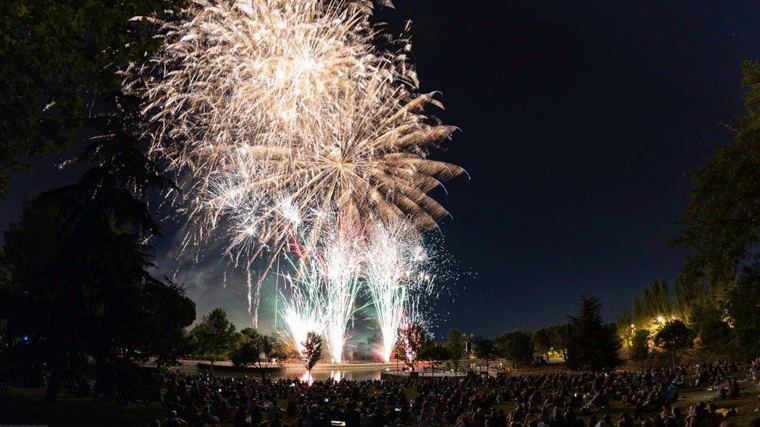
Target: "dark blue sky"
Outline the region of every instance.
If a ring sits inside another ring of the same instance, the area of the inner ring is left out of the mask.
[[[603,317],[609,321],[653,279],[674,280],[685,252],[669,247],[668,241],[679,233],[674,223],[685,209],[686,171],[703,163],[715,144],[725,143],[728,134],[718,128],[726,103],[741,112],[739,63],[743,59],[760,59],[760,3],[752,1],[640,1],[516,0],[483,2],[398,2],[396,14],[413,19],[413,44],[422,90],[439,90],[446,109],[443,119],[461,128],[444,157],[467,168],[472,180],[461,179],[447,185],[448,195],[440,199],[454,216],[440,225],[448,247],[461,266],[479,274],[464,284],[442,333],[448,326],[489,336],[517,328],[528,330],[563,322],[579,309],[579,294],[596,295],[603,304]]]
[[[515,329],[529,330],[560,323],[579,310],[579,294],[598,296],[603,305],[603,317],[608,321],[655,279],[674,280],[685,252],[669,248],[668,241],[679,233],[675,225],[687,201],[681,194],[690,186],[682,174],[704,162],[715,144],[725,143],[729,136],[718,127],[726,104],[741,112],[739,63],[743,59],[760,59],[760,2],[735,0],[649,1],[527,0],[475,2],[457,1],[395,0],[396,9],[378,12],[396,30],[402,20],[411,19],[414,57],[423,91],[440,91],[446,110],[438,115],[447,123],[461,128],[440,157],[465,167],[470,176],[447,183],[448,194],[437,193],[437,197],[453,216],[440,223],[446,246],[462,271],[459,282],[448,284],[454,297],[441,298],[436,312],[439,337],[451,327],[489,337]],[[224,263],[212,249],[199,263],[186,263],[178,275],[198,305],[198,317],[221,305],[239,326],[247,326],[243,276],[230,271],[222,285]],[[21,196],[76,178],[76,171],[58,171],[53,165],[73,155],[63,153],[35,162],[35,173],[14,177],[12,193],[0,205],[0,227],[19,217]],[[175,269],[176,226],[166,223],[164,240],[157,246],[156,261],[163,273]],[[264,303],[263,317],[272,310]]]

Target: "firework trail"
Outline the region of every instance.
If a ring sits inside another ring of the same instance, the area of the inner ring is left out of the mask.
[[[271,264],[260,275],[256,292],[275,258],[284,251],[293,232],[292,217],[305,218],[315,212],[338,210],[347,222],[366,223],[406,216],[412,217],[418,230],[430,230],[447,211],[426,194],[445,180],[463,173],[460,167],[427,158],[454,131],[426,113],[427,105],[441,106],[430,94],[419,94],[416,73],[406,57],[411,47],[406,39],[391,40],[390,45],[401,46],[398,52],[379,51],[372,43],[379,35],[369,23],[371,8],[368,2],[330,1],[253,0],[210,2],[195,0],[176,21],[163,23],[164,48],[158,56],[125,71],[125,90],[147,98],[144,112],[150,124],[145,131],[152,140],[151,153],[164,161],[175,174],[182,191],[175,194],[175,200],[191,226],[183,245],[198,247],[219,232],[228,236],[227,252],[234,265],[249,266],[257,257],[268,256]],[[312,223],[303,245],[314,248],[326,228],[318,220]],[[283,201],[292,208],[291,218],[283,213]],[[253,315],[257,317],[258,297]]]
[[[339,226],[336,232],[328,237],[320,254],[322,259],[326,287],[327,321],[325,331],[326,339],[333,363],[342,363],[342,355],[347,335],[346,331],[349,322],[357,310],[356,304],[357,296],[361,287],[362,249],[360,242],[361,235],[360,230],[354,227]]]
[[[324,284],[320,281],[324,278],[311,266],[310,270],[296,279],[289,275],[285,276],[288,292],[280,295],[283,301],[279,314],[283,320],[285,326],[283,335],[291,342],[300,355],[304,350],[303,345],[309,332],[314,332],[323,335],[327,321],[326,304],[324,298]]]
[[[420,321],[417,315],[420,295],[431,295],[433,278],[427,271],[431,266],[431,257],[422,240],[409,223],[404,221],[396,221],[389,225],[377,222],[370,227],[366,241],[364,275],[367,289],[376,314],[383,340],[381,355],[384,361],[389,361],[397,340],[397,331],[404,321]]]
[[[356,306],[357,296],[361,287],[362,251],[362,228],[347,225],[334,214],[316,216],[314,220],[322,222],[326,229],[315,246],[308,250],[303,244],[303,236],[309,233],[305,230],[302,235],[292,237],[287,258],[290,266],[299,275],[297,280],[287,277],[290,289],[289,296],[282,295],[284,302],[281,314],[286,326],[286,334],[299,351],[307,333],[311,331],[324,335],[334,364],[341,362],[346,339],[348,323],[356,311],[361,308]],[[308,224],[304,229],[309,230]]]

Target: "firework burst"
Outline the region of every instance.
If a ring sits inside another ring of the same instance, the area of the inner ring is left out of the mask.
[[[454,130],[427,114],[427,106],[441,106],[431,94],[419,93],[416,73],[407,60],[410,44],[406,39],[391,40],[390,45],[401,47],[395,52],[380,51],[372,43],[379,35],[369,22],[372,5],[364,1],[246,0],[214,2],[194,0],[176,21],[163,23],[164,48],[158,56],[125,71],[125,90],[147,98],[144,112],[150,124],[145,131],[152,140],[151,153],[164,161],[175,174],[182,190],[174,199],[191,226],[183,245],[199,247],[217,233],[227,235],[227,253],[234,264],[249,268],[253,261],[266,253],[271,262],[259,276],[256,294],[267,271],[299,230],[299,221],[314,217],[301,245],[312,251],[324,233],[330,233],[318,213],[338,211],[347,223],[389,222],[395,218],[410,217],[418,231],[430,230],[447,211],[427,194],[443,181],[464,173],[460,167],[428,158]],[[255,304],[253,319],[257,321],[258,297],[252,300],[249,277],[249,300]]]

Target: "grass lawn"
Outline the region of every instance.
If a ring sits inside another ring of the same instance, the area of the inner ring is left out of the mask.
[[[714,402],[719,409],[722,408],[729,409],[734,408],[738,410],[738,415],[726,419],[738,426],[748,426],[753,419],[760,418],[760,412],[754,412],[760,405],[758,398],[760,395],[760,390],[746,383],[741,383],[741,397],[737,399],[731,399]],[[708,390],[705,388],[686,389],[682,394],[687,400],[679,402],[676,406],[681,407],[684,414],[688,414],[689,407],[697,405],[701,401],[707,403],[710,399],[716,395],[716,391]]]
[[[92,398],[73,398],[65,396],[67,392],[63,391],[55,404],[49,405],[44,403],[45,389],[25,389],[12,387],[7,390],[0,390],[0,425],[47,425],[51,427],[86,426],[147,427],[150,422],[155,419],[163,420],[166,416],[166,411],[153,404],[149,406],[138,404],[120,406],[108,404],[100,404],[93,402]]]

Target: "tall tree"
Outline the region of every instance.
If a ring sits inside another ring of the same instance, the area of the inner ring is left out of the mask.
[[[734,329],[724,319],[726,316],[726,310],[718,307],[712,301],[704,301],[693,305],[690,325],[693,329],[694,335],[698,337],[701,349],[711,355],[730,358],[737,353],[733,343],[735,339]],[[743,327],[747,322],[741,322]]]
[[[528,365],[532,362],[535,348],[530,335],[523,333],[518,330],[505,333],[498,336],[494,340],[496,344],[499,354],[517,365]]]
[[[159,366],[176,365],[180,357],[187,355],[190,351],[189,336],[185,329],[195,321],[196,315],[195,303],[185,295],[185,291],[183,287],[174,283],[170,279],[165,278],[165,284],[155,280],[146,281],[140,288],[140,300],[142,304],[136,309],[139,315],[131,326],[138,334],[142,334],[143,341],[140,347],[143,354],[155,356],[155,364]]]
[[[622,346],[617,334],[614,323],[603,323],[600,315],[601,303],[594,297],[587,298],[582,294],[581,299],[581,309],[578,317],[570,317],[570,333],[567,354],[567,366],[572,370],[587,369],[596,370],[613,369],[623,363],[618,353]]]
[[[260,362],[260,351],[258,342],[260,335],[256,329],[247,326],[235,334],[235,340],[233,344],[233,348],[230,354],[230,358],[233,365],[237,367],[246,367]]]
[[[205,315],[193,331],[194,335],[198,338],[199,346],[201,350],[210,360],[212,364],[215,357],[226,355],[231,348],[235,341],[235,327],[227,318],[226,312],[220,308],[216,308],[206,315]]]
[[[738,356],[751,360],[760,356],[760,311],[760,271],[751,270],[744,273],[736,286],[730,290],[728,298],[728,314],[734,321],[733,336],[733,346]]]
[[[548,353],[552,348],[552,344],[551,333],[549,328],[542,328],[537,330],[533,333],[531,338],[534,344],[535,350],[543,354],[548,357]]]
[[[447,339],[446,346],[450,356],[450,360],[455,370],[459,370],[459,365],[464,352],[465,346],[465,342],[463,334],[454,328],[450,328]]]
[[[480,337],[475,339],[474,344],[474,353],[476,357],[486,363],[486,372],[489,372],[490,367],[490,363],[496,360],[499,356],[499,352],[494,341]]]
[[[282,342],[273,335],[266,335],[260,334],[255,341],[263,357],[258,366],[261,367],[268,367],[276,359],[285,358],[285,350]]]
[[[258,332],[255,328],[247,327],[242,329],[235,334],[235,339],[233,345],[233,349],[237,348],[246,342],[256,340],[260,334]]]
[[[450,354],[446,346],[436,343],[431,340],[426,340],[426,341],[421,348],[418,354],[418,359],[427,362],[429,365],[433,374],[437,365],[441,364],[446,360],[450,359]]]
[[[688,204],[680,223],[686,228],[672,244],[693,250],[695,254],[686,259],[680,273],[682,283],[694,283],[701,287],[707,287],[712,294],[725,295],[734,326],[748,332],[745,336],[738,328],[736,335],[737,351],[754,356],[760,355],[756,338],[744,340],[740,336],[752,337],[752,332],[760,332],[760,324],[752,312],[760,303],[760,293],[751,291],[760,272],[760,189],[758,174],[760,169],[760,61],[747,61],[742,64],[744,95],[746,114],[730,120],[726,127],[733,133],[733,140],[728,144],[717,148],[705,165],[689,171],[686,175],[695,185],[687,192]],[[747,307],[749,318],[735,317],[745,313],[743,307]]]
[[[615,321],[617,331],[622,344],[625,346],[630,347],[632,343],[633,336],[635,332],[635,326],[632,313],[628,312],[624,307],[620,313],[616,316]]]
[[[569,324],[564,324],[562,325],[554,325],[549,327],[552,344],[553,349],[561,354],[564,360],[567,361],[567,349],[569,344],[570,338],[570,329]]]
[[[686,324],[679,320],[675,320],[666,322],[662,329],[655,335],[654,339],[655,345],[671,353],[673,366],[676,367],[676,362],[677,352],[683,349],[691,347],[693,340],[692,330],[689,329]]]
[[[311,377],[310,371],[321,357],[322,343],[322,337],[318,334],[314,332],[308,332],[306,339],[302,344],[303,345],[302,356],[303,362],[309,374],[309,377]]]
[[[260,356],[259,349],[254,340],[247,340],[242,342],[230,352],[230,359],[234,367],[247,367],[259,362]]]
[[[416,323],[409,323],[399,328],[397,335],[397,354],[401,355],[404,362],[413,372],[415,368],[414,362],[416,361],[418,353],[425,341],[425,332],[421,325]]]
[[[56,400],[61,381],[72,365],[93,358],[105,373],[107,364],[141,359],[156,352],[164,353],[163,361],[171,361],[181,340],[172,340],[195,319],[195,305],[184,296],[181,287],[160,282],[148,273],[151,239],[159,236],[159,227],[152,217],[146,202],[149,193],[168,188],[172,184],[159,174],[157,168],[140,150],[140,141],[133,136],[137,102],[134,98],[113,96],[113,107],[118,113],[101,116],[94,123],[100,137],[92,139],[78,160],[95,165],[75,184],[43,192],[26,205],[21,219],[6,231],[3,244],[11,274],[11,284],[0,298],[4,303],[0,317],[6,318],[13,335],[27,334],[52,371],[46,395],[48,402]]]
[[[638,329],[633,335],[630,350],[630,360],[634,362],[644,362],[649,356],[649,331],[646,329]]]
[[[160,48],[161,41],[155,37],[150,20],[138,18],[179,10],[185,2],[166,0],[137,0],[128,2],[63,0],[6,0],[0,10],[0,58],[0,140],[0,198],[7,193],[10,173],[29,168],[28,158],[37,154],[71,147],[76,132],[85,127],[88,116],[86,106],[91,106],[96,98],[101,109],[102,94],[109,94],[120,89],[121,80],[115,71],[125,68],[130,62],[142,60],[146,54]]]

